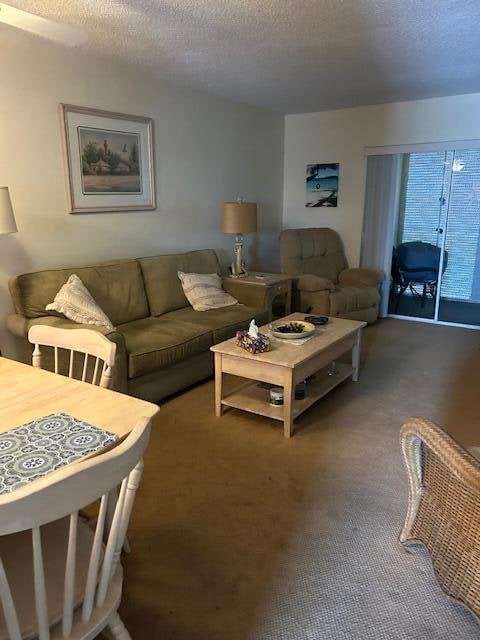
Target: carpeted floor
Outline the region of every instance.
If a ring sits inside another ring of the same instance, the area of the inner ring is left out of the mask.
[[[424,415],[439,422],[464,444],[480,444],[479,380],[480,362],[480,332],[385,319],[364,332],[361,379],[357,384],[347,381],[299,418],[296,435],[290,441],[283,438],[280,423],[234,410],[217,420],[213,414],[213,384],[210,380],[164,403],[150,443],[142,486],[139,492],[129,534],[132,553],[124,559],[126,585],[121,614],[134,640],[387,640],[479,639],[480,626],[466,610],[446,597],[436,583],[428,556],[408,553],[396,542],[406,508],[407,484],[398,444],[399,425],[410,415]]]

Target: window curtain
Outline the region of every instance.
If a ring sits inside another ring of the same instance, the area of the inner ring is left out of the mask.
[[[391,263],[398,216],[402,163],[402,154],[369,156],[367,162],[367,169],[365,203],[360,266],[368,268],[374,268],[383,271],[385,276],[381,286],[381,299],[379,311],[380,318],[387,316],[391,281]]]

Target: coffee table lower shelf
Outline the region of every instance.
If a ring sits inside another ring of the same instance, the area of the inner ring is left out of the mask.
[[[221,400],[222,405],[247,411],[284,422],[284,407],[271,405],[269,401],[269,391],[258,386],[258,382],[248,381],[235,389]],[[294,401],[292,414],[293,420],[317,401],[342,382],[352,376],[353,370],[352,366],[341,363],[336,363],[336,372],[330,376],[327,369],[321,369],[307,385],[305,398]]]

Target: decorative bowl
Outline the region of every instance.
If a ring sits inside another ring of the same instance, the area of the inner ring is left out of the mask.
[[[290,321],[281,320],[270,324],[268,326],[271,333],[274,337],[288,340],[305,338],[313,333],[316,329],[315,325],[309,322],[298,320]]]

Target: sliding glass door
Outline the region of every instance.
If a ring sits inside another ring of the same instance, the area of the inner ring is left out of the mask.
[[[442,321],[473,325],[480,325],[480,151],[454,151],[449,162],[448,206],[446,212],[444,227],[444,247],[447,258],[440,284],[437,303],[438,309],[437,318]]]
[[[436,308],[436,297],[438,286],[438,263],[442,248],[447,204],[449,152],[433,152],[407,154],[403,155],[399,210],[396,239],[392,261],[392,275],[394,284],[390,305],[390,313],[434,320]]]
[[[447,151],[404,154],[402,164],[402,173],[397,230],[392,261],[392,274],[393,284],[389,307],[390,314],[471,325],[480,325],[480,151]]]

